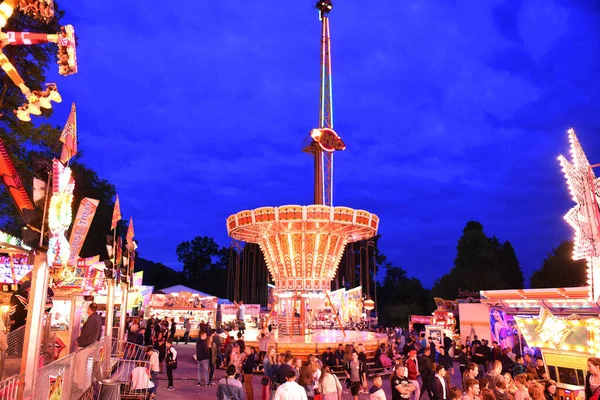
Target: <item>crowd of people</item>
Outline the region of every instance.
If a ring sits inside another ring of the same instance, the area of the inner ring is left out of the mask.
[[[200,323],[194,357],[197,363],[197,386],[202,387],[213,387],[215,369],[225,369],[225,377],[217,381],[217,400],[253,400],[258,397],[262,400],[340,400],[345,392],[357,400],[361,395],[369,396],[371,400],[386,400],[386,392],[391,394],[391,400],[419,400],[425,395],[432,400],[556,400],[557,387],[555,382],[548,379],[542,358],[533,353],[516,354],[511,347],[501,348],[498,343],[466,337],[462,345],[456,346],[452,338],[444,336],[440,342],[398,329],[388,330],[389,342],[381,344],[374,357],[368,357],[363,345],[340,344],[335,350],[328,348],[321,354],[310,355],[306,361],[289,352],[279,352],[272,346],[271,335],[267,327],[258,336],[258,348],[246,344],[243,333],[239,332],[234,336],[230,330],[219,325],[214,329],[207,323]],[[165,319],[161,321],[154,318],[144,321],[132,317],[128,322],[128,341],[146,346],[146,354],[150,361],[150,370],[147,374],[149,383],[148,389],[154,396],[156,392],[156,377],[166,369],[168,381],[167,390],[173,390],[173,371],[177,365],[177,353],[173,345],[176,321]],[[589,374],[586,383],[586,399],[599,400],[600,388],[600,360],[591,358],[588,364]],[[255,375],[260,377],[261,392],[254,394]],[[389,381],[388,390],[384,390],[385,381]],[[184,343],[190,339],[186,334]]]

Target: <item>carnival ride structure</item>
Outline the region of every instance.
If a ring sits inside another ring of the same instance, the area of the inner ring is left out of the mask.
[[[316,4],[321,24],[321,68],[319,125],[309,133],[302,146],[303,151],[312,154],[314,158],[314,204],[306,206],[290,205],[275,207],[265,207],[238,212],[226,218],[228,235],[237,240],[259,244],[275,284],[276,309],[280,332],[287,335],[308,335],[307,299],[317,297],[331,302],[328,296],[332,281],[346,245],[352,242],[371,238],[376,235],[380,219],[370,212],[346,207],[333,206],[333,152],[345,149],[345,144],[333,128],[333,117],[331,71],[331,51],[329,15],[333,7],[331,0],[320,0]],[[343,330],[331,334],[333,342],[341,342],[346,334]],[[313,336],[316,341],[330,340],[324,337],[317,339]],[[337,309],[332,313],[337,316]]]
[[[48,43],[55,43],[58,47],[58,66],[60,75],[67,76],[77,72],[76,44],[74,28],[71,24],[61,27],[59,32],[53,34],[3,31],[16,8],[34,18],[47,22],[54,17],[54,11],[53,0],[5,0],[0,6],[0,49],[7,46],[24,45],[38,45]],[[28,87],[13,64],[4,53],[0,51],[0,65],[17,87],[21,90],[27,101],[15,111],[16,117],[23,121],[31,121],[30,115],[41,115],[41,109],[48,109],[52,108],[51,102],[61,103],[62,99],[55,83],[46,84],[46,90],[34,90]]]
[[[529,346],[540,348],[543,356],[548,377],[556,381],[561,398],[572,400],[583,395],[588,357],[600,357],[600,304],[599,300],[600,282],[600,234],[600,180],[594,176],[593,168],[600,164],[591,165],[573,129],[569,129],[568,134],[570,144],[571,162],[561,155],[559,160],[575,205],[564,217],[575,231],[573,258],[587,260],[587,286],[579,287],[481,291],[481,302],[513,316],[521,334]]]

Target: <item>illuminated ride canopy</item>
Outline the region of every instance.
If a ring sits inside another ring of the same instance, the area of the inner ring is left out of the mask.
[[[321,205],[303,206],[291,205],[277,207],[266,207],[239,212],[227,218],[227,227],[229,236],[242,241],[259,244],[265,257],[268,268],[275,282],[277,291],[315,292],[328,291],[347,243],[367,239],[377,234],[379,219],[376,215],[363,210],[356,210],[345,207],[332,207]]]

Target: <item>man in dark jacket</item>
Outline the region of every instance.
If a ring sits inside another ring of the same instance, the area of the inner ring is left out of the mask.
[[[88,314],[88,318],[84,324],[80,334],[76,341],[80,348],[86,347],[96,342],[101,338],[102,330],[102,326],[101,317],[97,313],[97,309],[98,307],[96,303],[91,303],[88,308],[87,312]]]
[[[326,365],[330,366],[331,367],[335,367],[336,363],[336,358],[333,352],[332,351],[331,347],[328,347],[326,351],[323,353],[322,358],[322,362]]]
[[[196,357],[198,365],[197,375],[198,381],[197,386],[212,386],[209,379],[209,361],[210,355],[208,346],[207,335],[205,331],[201,332],[196,345]],[[204,384],[202,383],[202,379],[204,379]]]
[[[446,372],[444,374],[445,380],[446,378],[447,388],[451,387],[450,386],[450,377],[454,372],[453,364],[453,360],[451,358],[448,354],[446,354],[444,346],[439,348],[438,364],[444,366]]]
[[[443,365],[441,364],[436,367],[436,373],[432,381],[432,388],[433,396],[430,400],[444,400],[448,399],[449,390],[449,386],[447,385],[446,376],[446,371]],[[440,348],[443,349],[443,347]]]
[[[277,388],[277,387],[287,382],[286,375],[286,371],[290,371],[294,372],[294,368],[292,364],[294,358],[292,354],[289,353],[284,355],[284,363],[276,369],[273,375],[273,381],[274,383],[273,388],[274,392]]]
[[[418,357],[418,366],[419,372],[421,376],[423,385],[420,396],[422,396],[425,392],[431,400],[433,396],[431,385],[434,374],[434,366],[432,361],[430,357],[430,348],[425,348],[423,355]]]

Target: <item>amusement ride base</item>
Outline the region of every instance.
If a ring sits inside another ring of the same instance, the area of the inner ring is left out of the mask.
[[[316,329],[310,334],[300,336],[296,335],[294,336],[279,334],[271,334],[268,346],[276,347],[277,353],[283,353],[289,350],[296,357],[306,360],[310,354],[317,354],[321,356],[329,346],[334,351],[338,348],[339,344],[351,344],[355,346],[362,343],[365,347],[365,351],[368,359],[373,358],[377,349],[381,343],[387,343],[388,339],[387,335],[366,331],[345,330],[345,336],[341,330],[333,329]],[[258,349],[259,345],[258,337],[260,336],[260,331],[256,329],[247,329],[244,335],[244,339],[246,346],[252,346]],[[230,335],[237,338],[237,331],[231,331]]]
[[[276,293],[316,293],[329,291],[339,263],[347,243],[367,239],[376,235],[380,219],[376,215],[363,210],[356,210],[345,207],[332,207],[321,205],[300,206],[296,205],[275,207],[266,207],[242,211],[228,217],[227,222],[228,235],[242,241],[259,244],[276,287]]]

